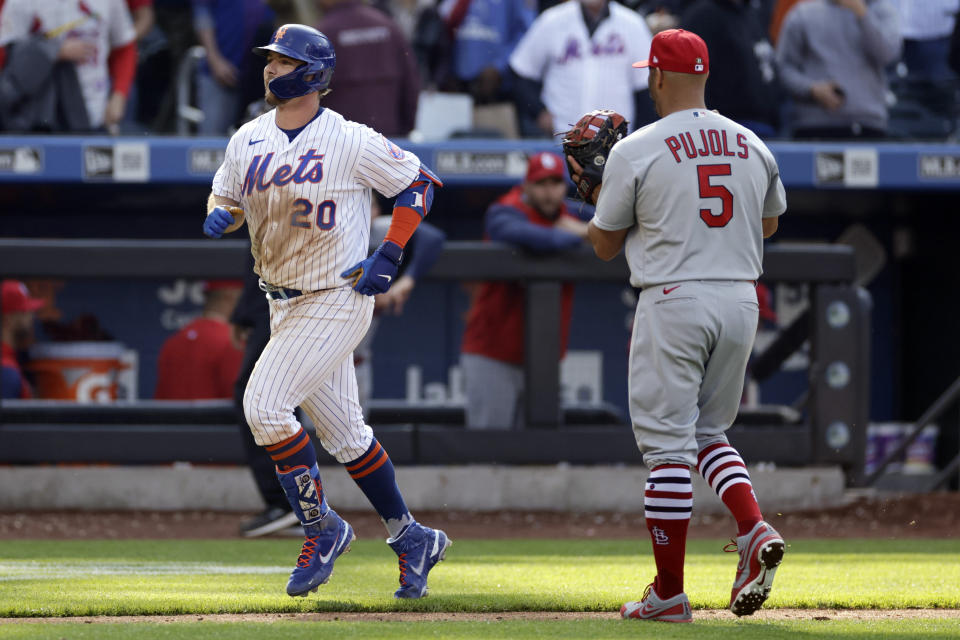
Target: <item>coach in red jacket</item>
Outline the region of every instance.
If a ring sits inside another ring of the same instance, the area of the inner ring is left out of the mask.
[[[33,340],[33,329],[35,313],[46,304],[44,300],[31,297],[25,285],[21,282],[13,280],[4,280],[0,286],[2,290],[2,303],[0,303],[0,365],[0,397],[7,399],[28,399],[32,397],[32,391],[22,372],[20,364],[17,359],[17,352],[26,349]]]
[[[511,428],[521,425],[523,420],[523,384],[525,287],[519,283],[503,282],[486,282],[478,287],[469,312],[461,350],[461,360],[467,396],[466,423],[469,428]],[[565,201],[567,189],[563,159],[556,154],[545,152],[533,155],[529,160],[525,180],[496,201],[485,213],[485,239],[540,253],[563,251],[579,246],[586,236],[586,224],[568,211]],[[573,299],[573,284],[565,283],[562,290],[561,319],[561,358],[565,353],[568,340]]]
[[[210,281],[205,288],[205,304],[202,316],[185,326],[164,343],[159,356],[155,399],[170,400],[218,399],[233,397],[233,389],[243,358],[243,351],[233,344],[230,325],[228,320],[242,291],[242,281]]]

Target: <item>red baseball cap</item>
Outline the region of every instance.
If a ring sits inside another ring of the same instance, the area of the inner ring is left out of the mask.
[[[14,280],[4,280],[2,283],[2,313],[29,312],[36,311],[47,303],[43,300],[30,297],[29,292],[26,287],[22,282]]]
[[[652,40],[649,59],[636,62],[631,66],[638,68],[653,67],[666,71],[693,74],[706,74],[709,70],[708,50],[705,42],[695,33],[681,29],[670,29],[659,32]]]
[[[536,182],[548,178],[556,178],[563,179],[565,175],[564,161],[559,155],[551,152],[541,152],[533,155],[528,159],[528,166],[525,180],[528,182]]]

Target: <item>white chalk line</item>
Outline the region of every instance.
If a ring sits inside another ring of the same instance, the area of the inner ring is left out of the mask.
[[[63,562],[49,561],[0,561],[0,582],[51,579],[82,579],[100,576],[152,576],[175,575],[245,575],[286,574],[290,572],[290,567],[254,565],[231,565],[203,562],[137,562],[77,561],[72,560]]]

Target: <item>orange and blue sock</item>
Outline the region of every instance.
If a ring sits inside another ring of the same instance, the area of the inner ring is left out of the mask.
[[[363,454],[354,460],[346,462],[344,466],[381,518],[391,538],[398,538],[414,520],[407,507],[396,483],[394,467],[387,452],[374,437],[369,447]]]

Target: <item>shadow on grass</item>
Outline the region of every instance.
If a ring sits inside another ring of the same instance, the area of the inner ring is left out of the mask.
[[[22,640],[55,637],[68,637],[72,640],[111,640],[135,637],[139,640],[198,638],[209,640],[250,640],[274,637],[290,640],[315,640],[319,637],[340,638],[375,638],[383,640],[433,637],[484,640],[491,638],[571,640],[618,638],[655,638],[659,640],[782,640],[790,639],[869,640],[944,640],[957,637],[958,626],[947,620],[851,620],[739,621],[709,620],[683,625],[621,620],[611,613],[611,618],[585,620],[515,619],[472,621],[346,621],[342,620],[254,622],[180,622],[162,625],[145,623],[76,624],[44,624],[0,625],[0,638]]]
[[[604,562],[610,557],[645,555],[650,553],[650,540],[645,531],[639,532],[635,540],[510,540],[502,541],[480,540],[463,540],[452,556],[459,560],[478,563],[493,562],[499,563],[510,559],[539,562],[543,557],[579,555],[580,561],[587,564]],[[787,539],[788,553],[825,555],[840,554],[960,554],[960,539],[908,539],[888,540],[866,539],[803,539]],[[706,555],[719,554],[729,541],[725,539],[700,539],[687,541],[687,555]]]

